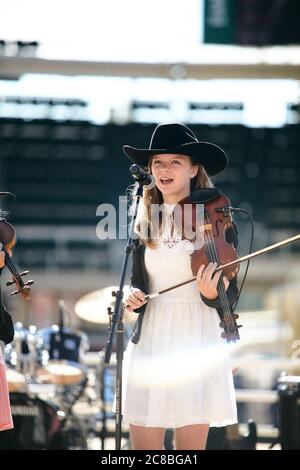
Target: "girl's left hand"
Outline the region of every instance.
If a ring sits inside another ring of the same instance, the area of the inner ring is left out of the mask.
[[[205,265],[200,265],[197,275],[197,285],[199,290],[203,296],[210,300],[214,300],[218,297],[217,286],[220,277],[223,271],[220,271],[213,276],[213,274],[217,266],[217,263],[210,263],[205,269]],[[224,275],[223,280],[226,291],[228,289],[229,283],[228,279]]]
[[[1,242],[0,245],[0,269],[2,269],[4,267],[5,263],[5,254],[3,250],[2,252],[2,246],[3,246]],[[6,250],[9,256],[11,257],[12,255],[12,251],[9,249]]]
[[[5,253],[2,251],[0,251],[0,269],[4,267],[5,261]],[[0,242],[0,250],[2,249],[2,245]]]

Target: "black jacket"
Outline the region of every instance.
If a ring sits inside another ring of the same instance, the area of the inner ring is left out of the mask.
[[[10,315],[5,308],[2,302],[1,295],[1,285],[0,288],[0,340],[7,344],[13,341],[14,337],[14,326]],[[3,268],[0,268],[0,277],[1,279],[1,274]]]
[[[131,284],[131,287],[137,288],[146,294],[149,294],[149,281],[144,259],[146,246],[139,242],[133,252]],[[142,329],[142,325],[147,303],[134,311],[139,314],[132,333],[130,340],[135,344],[139,341]],[[230,307],[236,300],[238,295],[237,280],[236,276],[230,283],[226,292]],[[199,291],[199,294],[205,304],[213,308],[217,309],[220,318],[222,318],[222,311],[220,308],[221,304],[219,298],[212,300],[205,298]],[[235,224],[233,224],[234,229],[228,230],[227,235],[227,241],[233,242],[237,249],[238,239],[238,232]]]
[[[13,341],[14,337],[14,326],[10,315],[6,310],[2,303],[0,306],[0,340],[7,344]]]

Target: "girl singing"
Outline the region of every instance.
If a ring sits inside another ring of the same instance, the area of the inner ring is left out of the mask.
[[[222,149],[212,143],[200,142],[189,128],[181,124],[161,124],[155,129],[148,149],[138,149],[125,145],[123,151],[131,161],[148,169],[155,179],[155,187],[144,191],[136,224],[136,231],[139,237],[137,247],[134,251],[130,293],[125,301],[128,310],[136,312],[137,319],[132,336],[125,353],[123,381],[123,422],[129,423],[131,440],[133,449],[163,449],[165,430],[172,427],[175,431],[175,449],[205,449],[209,426],[223,426],[237,422],[236,406],[233,380],[226,342],[221,336],[220,321],[218,310],[220,306],[217,287],[221,272],[214,274],[216,264],[203,265],[199,267],[196,281],[180,287],[146,302],[144,295],[158,291],[192,278],[191,255],[194,249],[193,243],[183,237],[180,229],[174,221],[174,213],[177,203],[187,197],[208,187],[213,195],[215,190],[209,177],[224,171],[228,160]],[[224,285],[230,306],[235,302],[238,292],[236,278],[230,282],[223,276]],[[158,221],[151,218],[151,207],[156,204],[161,208],[162,216]],[[231,239],[237,247],[237,232],[232,229]],[[145,234],[144,226],[151,229]]]

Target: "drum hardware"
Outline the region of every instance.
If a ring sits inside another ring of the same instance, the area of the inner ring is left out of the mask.
[[[105,443],[106,439],[115,437],[115,431],[114,426],[111,426],[113,420],[115,422],[115,413],[113,409],[115,393],[116,375],[116,354],[112,353],[110,365],[106,365],[104,362],[105,351],[100,351],[99,356],[99,363],[97,371],[100,399],[100,410],[95,416],[94,430],[90,431],[101,440],[101,450],[105,450]],[[126,429],[122,429],[122,439],[126,439],[127,444],[129,441],[129,431]]]
[[[32,325],[28,329],[24,328],[22,322],[18,322],[14,325],[15,333],[14,341],[5,348],[5,358],[7,365],[17,372],[26,376],[28,380],[32,380],[35,373],[36,361],[37,360],[36,353],[36,327]]]
[[[63,356],[81,361],[88,348],[87,336],[78,330],[67,327],[64,328],[59,337],[56,335],[57,325],[37,331],[33,325],[28,330],[19,323],[15,325],[16,334],[14,342],[7,346],[5,353],[6,366],[12,413],[15,427],[11,432],[0,435],[0,449],[87,449],[87,441],[85,431],[72,410],[74,404],[82,396],[88,380],[87,368],[80,363],[61,358],[53,360],[57,346]],[[63,341],[63,346],[59,347],[59,341]],[[49,401],[49,396],[53,396],[53,401]]]
[[[75,314],[82,320],[99,325],[106,325],[111,327],[111,317],[115,307],[117,286],[110,286],[90,293],[79,299],[75,305]],[[114,385],[113,380],[115,380],[116,368],[115,364],[107,367],[104,366],[104,353],[100,352],[100,365],[98,375],[100,382],[100,410],[96,417],[96,431],[94,434],[101,438],[101,448],[104,449],[104,442],[106,438],[116,435],[107,429],[107,420],[111,419],[115,419],[115,414],[112,410],[114,395]],[[123,310],[124,329],[128,339],[131,333],[132,326],[136,321],[137,317],[136,313],[125,310]],[[123,287],[124,297],[128,295],[130,286],[128,285]],[[124,433],[122,430],[122,437],[128,438],[128,432]],[[116,363],[116,357],[113,362]],[[100,423],[100,429],[97,428]]]
[[[282,450],[300,450],[300,376],[291,376],[283,375],[278,378],[279,411],[279,440]]]
[[[56,389],[56,398],[60,407],[65,409],[69,414],[71,408],[83,393],[88,381],[88,374],[87,367],[81,363],[89,347],[88,336],[79,330],[64,326],[61,330],[56,324],[37,331],[36,327],[32,325],[27,330],[22,324],[18,322],[15,326],[15,340],[5,348],[5,361],[7,365],[9,389],[11,393],[27,392],[29,384],[53,385]]]

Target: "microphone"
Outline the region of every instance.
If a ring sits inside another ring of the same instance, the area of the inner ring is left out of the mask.
[[[237,212],[242,211],[244,210],[240,208],[236,208],[231,206],[226,206],[222,208],[215,208],[216,212],[220,212],[224,214],[225,216],[229,216],[231,212]]]
[[[136,164],[134,164],[130,166],[129,170],[132,175],[136,181],[146,189],[150,189],[154,187],[155,185],[155,180],[153,176],[152,175],[148,173],[139,166]]]

